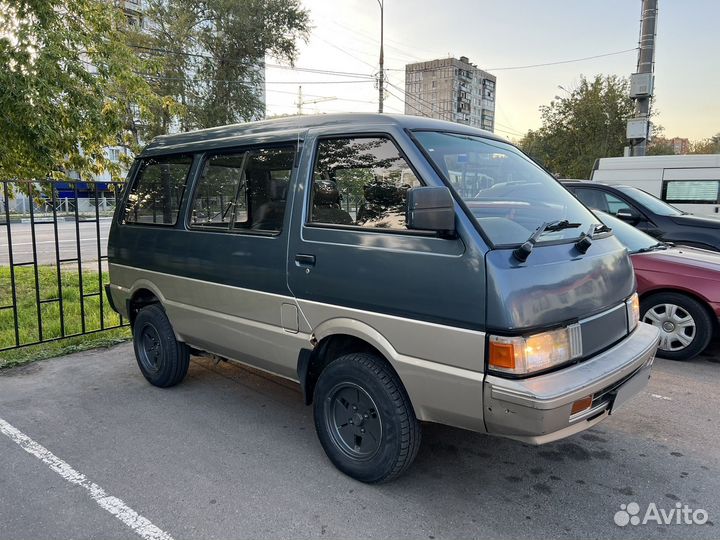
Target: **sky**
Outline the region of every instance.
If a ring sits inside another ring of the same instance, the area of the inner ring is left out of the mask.
[[[610,74],[629,76],[636,68],[638,47],[641,0],[385,0],[385,65],[388,77],[385,112],[403,112],[404,66],[409,63],[447,57],[467,56],[471,62],[497,76],[496,132],[513,140],[541,125],[539,107],[576,86],[581,75]],[[304,114],[315,113],[377,111],[378,90],[368,76],[378,72],[380,21],[379,0],[303,0],[303,4],[310,12],[313,28],[307,44],[301,42],[295,66],[356,74],[343,77],[267,67],[267,116],[297,113],[298,85],[302,86]],[[707,138],[720,131],[720,49],[717,24],[720,19],[720,0],[659,0],[655,76],[655,97],[653,108],[659,112],[655,121],[665,128],[665,137]],[[510,68],[619,53],[592,59],[548,66],[514,69]],[[270,65],[280,64],[277,60],[268,59]]]

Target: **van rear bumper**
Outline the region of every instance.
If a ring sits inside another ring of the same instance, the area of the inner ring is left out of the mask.
[[[489,433],[539,445],[564,438],[593,426],[604,419],[629,398],[640,392],[647,385],[659,338],[659,331],[654,327],[640,322],[638,328],[615,346],[579,364],[551,373],[525,379],[509,379],[487,374],[484,384],[484,404],[486,429]],[[591,407],[572,415],[571,409],[574,402],[589,395],[593,396]]]

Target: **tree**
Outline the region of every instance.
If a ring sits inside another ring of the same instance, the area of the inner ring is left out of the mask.
[[[252,119],[264,113],[263,104],[259,98],[260,85],[263,81],[262,65],[266,55],[292,63],[297,55],[297,41],[308,37],[310,25],[308,12],[301,7],[300,0],[147,0],[146,18],[149,31],[136,34],[137,51],[160,62],[161,71],[153,81],[153,87],[159,96],[171,95],[183,106],[172,114],[159,114],[159,121],[154,127],[155,133],[167,133],[177,122],[182,130],[210,127]]]
[[[538,130],[528,132],[519,143],[522,149],[552,172],[568,178],[587,178],[597,157],[622,156],[626,141],[626,122],[633,112],[633,102],[629,97],[629,82],[622,77],[597,75],[592,80],[582,77],[577,87],[565,97],[559,97],[546,106],[540,106],[542,125]]]
[[[648,145],[647,150],[647,155],[675,155],[674,145],[668,140],[663,137],[654,137],[652,142]]]
[[[4,135],[0,151],[0,177],[26,179],[63,178],[70,170],[89,175],[109,171],[114,176],[120,174],[122,166],[109,160],[105,154],[105,147],[113,145],[125,145],[136,151],[140,137],[132,135],[132,128],[139,116],[142,122],[150,122],[158,97],[141,75],[149,67],[133,53],[126,41],[126,19],[121,10],[104,0],[15,0],[11,3],[0,1],[0,86],[0,131]]]
[[[690,146],[690,154],[713,154],[720,153],[720,132],[712,137],[697,141],[693,141]]]

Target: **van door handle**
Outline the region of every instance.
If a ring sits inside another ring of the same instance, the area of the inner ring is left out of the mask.
[[[314,255],[306,254],[296,254],[295,261],[297,266],[315,266],[316,259]]]

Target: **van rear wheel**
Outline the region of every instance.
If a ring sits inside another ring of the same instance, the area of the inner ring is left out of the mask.
[[[133,323],[133,341],[135,354],[138,365],[144,377],[152,384],[159,387],[169,387],[178,384],[186,375],[189,365],[189,349],[185,343],[177,341],[170,322],[163,308],[158,303],[141,308]]]
[[[368,483],[378,483],[392,480],[406,470],[415,458],[420,444],[421,430],[406,392],[398,378],[384,360],[372,354],[364,353],[353,353],[341,357],[332,362],[322,371],[315,387],[314,398],[314,417],[317,434],[328,457],[339,470],[360,481]]]

